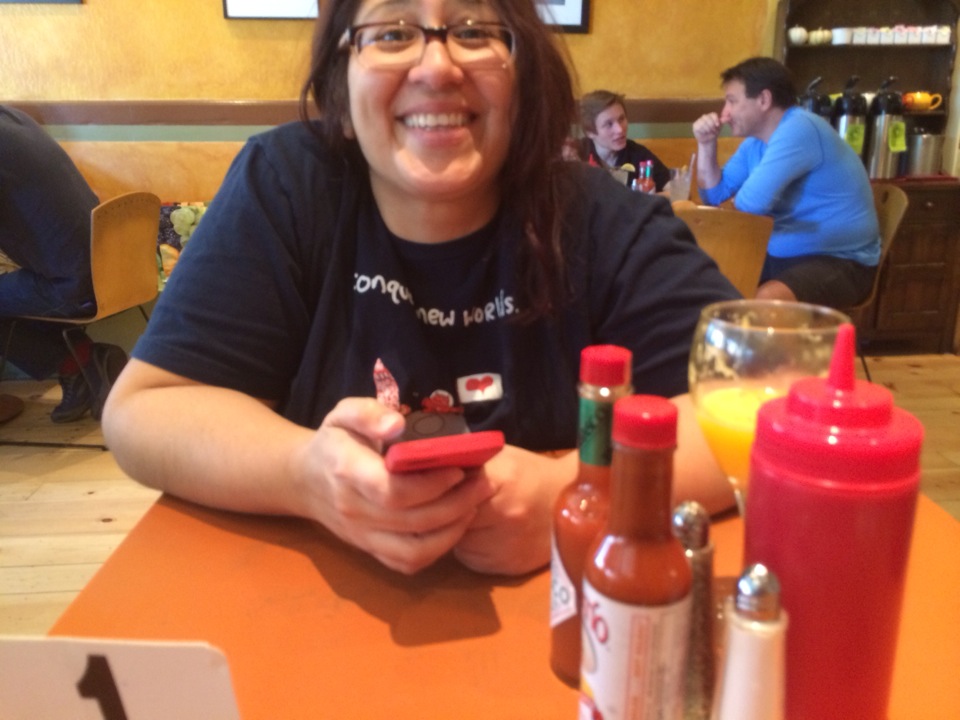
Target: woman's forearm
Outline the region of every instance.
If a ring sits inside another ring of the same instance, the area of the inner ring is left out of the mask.
[[[156,369],[133,360],[115,384],[104,413],[103,428],[106,441],[121,468],[133,478],[150,486],[202,504],[237,511],[304,515],[295,463],[315,432],[287,421],[260,401],[229,389],[193,384],[179,385],[156,382]]]
[[[674,463],[674,474],[673,495],[675,504],[687,500],[695,500],[704,506],[709,513],[713,514],[730,509],[735,503],[732,486],[721,470],[710,449],[696,419],[696,412],[689,393],[671,398],[678,408],[678,443]]]

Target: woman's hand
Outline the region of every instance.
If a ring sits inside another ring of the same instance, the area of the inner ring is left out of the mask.
[[[477,472],[493,486],[493,495],[480,505],[476,514],[453,553],[464,565],[479,572],[517,575],[544,567],[550,560],[550,534],[555,502],[561,488],[573,480],[576,472],[576,452],[571,452],[561,458],[549,457],[508,445]]]
[[[304,494],[307,515],[319,521],[343,540],[369,553],[389,567],[405,573],[413,573],[433,563],[457,544],[476,515],[478,506],[492,496],[492,483],[483,473],[467,473],[458,467],[391,475],[387,470],[381,452],[384,441],[395,437],[403,431],[403,416],[372,399],[350,398],[342,401],[329,413],[309,444],[294,459],[294,475]]]

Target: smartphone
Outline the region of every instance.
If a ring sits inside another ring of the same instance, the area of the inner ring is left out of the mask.
[[[398,473],[434,469],[444,467],[474,467],[482,465],[498,453],[504,447],[505,439],[501,431],[492,430],[440,436],[398,442],[388,447],[385,456],[386,467],[389,471]]]

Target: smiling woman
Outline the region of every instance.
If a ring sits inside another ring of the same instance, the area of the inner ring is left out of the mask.
[[[122,468],[143,482],[198,502],[239,511],[305,516],[400,572],[415,572],[451,551],[472,569],[519,574],[547,564],[553,501],[575,472],[576,457],[544,453],[576,446],[579,353],[587,344],[618,343],[633,350],[633,382],[638,391],[668,396],[684,393],[690,338],[702,305],[736,295],[662,200],[627,192],[598,169],[561,160],[561,147],[576,117],[572,82],[558,38],[540,21],[535,0],[336,0],[322,4],[301,103],[302,119],[253,137],[241,151],[190,242],[107,405],[103,429]],[[508,445],[480,468],[447,467],[409,473],[390,473],[380,452],[412,423],[431,413],[455,414],[471,431],[500,430]],[[678,496],[694,497],[716,511],[733,500],[705,447],[688,449],[691,472],[677,472]],[[171,415],[179,433],[169,441],[145,430]]]

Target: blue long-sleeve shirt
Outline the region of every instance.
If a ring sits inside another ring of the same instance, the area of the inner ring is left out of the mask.
[[[701,197],[707,204],[716,205],[735,195],[734,205],[740,210],[774,217],[774,225],[767,253],[775,257],[792,257],[806,255],[829,255],[853,260],[868,266],[877,266],[880,254],[879,228],[869,179],[860,158],[826,121],[798,107],[788,109],[767,143],[752,137],[745,138],[723,170],[720,182],[712,188],[699,190]]]

